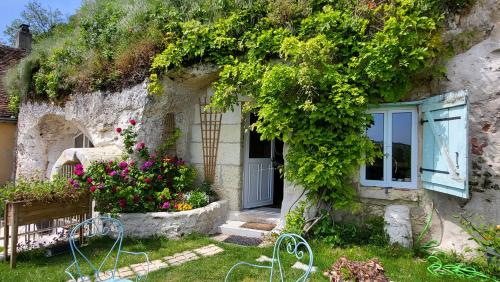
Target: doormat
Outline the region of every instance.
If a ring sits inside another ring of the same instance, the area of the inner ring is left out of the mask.
[[[257,223],[247,222],[240,226],[241,227],[245,228],[258,230],[269,231],[273,230],[276,225],[275,224]]]
[[[234,235],[232,235],[223,240],[223,242],[227,243],[231,243],[244,246],[256,246],[260,245],[263,241],[262,239],[256,238],[247,237]]]

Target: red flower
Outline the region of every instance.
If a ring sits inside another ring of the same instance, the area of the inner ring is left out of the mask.
[[[130,122],[130,124],[134,126],[136,125],[136,120],[132,119],[128,121]]]
[[[89,183],[89,184],[93,182],[93,179],[89,177],[87,179],[87,183]]]
[[[120,128],[116,128],[116,132],[119,133],[123,132],[122,131],[122,129]]]
[[[96,192],[94,191],[98,188],[95,186],[91,186],[90,188],[90,192],[93,192],[91,193]]]
[[[149,184],[150,182],[151,184],[151,179],[149,178],[145,178],[145,182]]]
[[[118,203],[121,208],[125,208],[127,203],[126,204],[126,200],[124,198],[120,198],[118,201]]]
[[[377,6],[378,5],[374,2],[372,1],[368,3],[368,8],[371,9],[375,9]]]
[[[140,197],[137,195],[136,194],[133,198],[134,203],[138,203],[140,201]]]
[[[158,181],[162,181],[163,179],[162,175],[158,175],[157,177]]]

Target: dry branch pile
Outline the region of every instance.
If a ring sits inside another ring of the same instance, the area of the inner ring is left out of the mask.
[[[377,259],[369,260],[365,262],[351,261],[345,257],[340,257],[329,269],[325,270],[324,275],[330,278],[330,282],[342,282],[346,281],[365,282],[389,282],[388,278],[384,274],[384,270],[382,266]]]

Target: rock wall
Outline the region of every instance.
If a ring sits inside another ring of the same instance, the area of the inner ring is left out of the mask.
[[[228,205],[227,201],[223,200],[209,204],[205,207],[188,211],[176,212],[161,212],[139,213],[133,213],[119,214],[118,219],[124,224],[124,237],[145,238],[155,236],[164,236],[170,238],[178,238],[194,232],[198,233],[209,234],[217,232],[217,227],[226,221]]]
[[[478,247],[473,241],[468,240],[469,236],[463,229],[457,216],[463,214],[474,219],[475,224],[482,222],[497,225],[500,221],[500,79],[500,2],[493,0],[478,0],[466,15],[457,15],[448,22],[449,30],[442,36],[454,44],[461,44],[455,50],[465,49],[450,60],[446,66],[447,70],[445,79],[437,79],[413,92],[410,100],[417,100],[452,91],[468,90],[469,94],[469,142],[470,146],[469,157],[469,185],[470,195],[469,199],[463,199],[445,194],[421,189],[413,190],[370,188],[360,187],[359,192],[361,199],[365,204],[365,213],[370,214],[383,215],[386,206],[394,204],[404,204],[411,208],[413,236],[417,236],[425,224],[428,216],[432,211],[432,223],[429,236],[441,243],[440,247],[445,250],[463,251],[467,247]]]
[[[467,15],[455,18],[455,24],[449,33],[466,32],[471,32],[476,35],[471,38],[471,48],[464,52],[453,57],[447,64],[446,80],[436,82],[431,88],[431,92],[438,93],[467,89],[469,93],[469,133],[470,155],[470,171],[469,180],[470,198],[466,200],[434,192],[425,191],[425,202],[433,201],[434,205],[438,213],[434,212],[435,218],[440,217],[442,224],[436,220],[431,231],[434,238],[442,239],[441,248],[461,250],[470,244],[469,236],[462,230],[456,218],[457,214],[464,213],[470,216],[480,216],[476,223],[482,221],[492,224],[500,224],[500,53],[500,2],[493,0],[479,0]]]
[[[500,2],[496,0],[478,0],[466,15],[457,15],[448,21],[448,30],[443,36],[445,40],[450,40],[460,52],[447,63],[447,71],[445,79],[436,80],[416,90],[408,100],[417,100],[452,91],[469,90],[469,117],[470,171],[469,179],[470,199],[463,199],[445,194],[421,189],[410,190],[404,189],[389,189],[373,187],[359,187],[358,192],[363,208],[361,214],[341,213],[337,214],[337,220],[353,220],[368,215],[384,216],[387,207],[393,205],[404,205],[410,208],[413,237],[415,238],[423,228],[430,213],[432,212],[432,223],[428,239],[435,239],[441,243],[440,248],[460,252],[467,247],[476,248],[477,244],[467,238],[471,237],[463,229],[457,218],[461,213],[473,218],[476,224],[483,222],[493,224],[500,224],[500,18]],[[285,187],[285,196],[282,208],[282,221],[290,207],[304,190],[289,183]],[[352,178],[357,181],[359,175]]]
[[[221,198],[228,200],[230,210],[237,211],[241,209],[242,190],[243,184],[243,159],[244,143],[241,107],[237,105],[234,111],[229,111],[222,114],[219,144],[217,155],[216,170],[214,184],[214,188]],[[200,109],[199,104],[195,104],[192,108],[192,119],[191,134],[189,142],[190,162],[196,166],[200,175],[204,174],[202,139],[200,117]],[[213,94],[213,89],[207,88],[207,96]]]
[[[138,136],[137,140],[145,142],[152,150],[163,142],[166,117],[167,113],[174,113],[177,127],[184,133],[177,143],[177,154],[189,162],[191,158],[189,147],[190,135],[193,116],[193,106],[203,94],[204,95],[209,84],[216,78],[217,70],[209,66],[196,66],[166,78],[163,82],[166,94],[159,96],[152,96],[148,94],[146,81],[142,83],[115,93],[103,92],[96,92],[85,94],[76,94],[71,96],[63,103],[58,104],[49,102],[26,101],[21,105],[18,120],[17,155],[17,164],[16,177],[49,177],[55,163],[65,150],[74,147],[74,137],[81,132],[87,136],[96,148],[110,147],[123,148],[121,137],[115,131],[116,127],[126,128],[129,124],[128,120],[133,119],[137,120]]]
[[[115,127],[127,127],[130,117],[142,121],[145,106],[151,100],[145,88],[145,84],[141,84],[118,93],[110,93],[96,92],[84,95],[74,95],[63,105],[30,101],[26,102],[21,105],[18,121],[17,166],[16,177],[48,177],[54,164],[64,150],[74,147],[74,138],[78,132],[84,133],[96,147],[116,146],[122,148],[122,143],[115,131]],[[157,128],[154,122],[146,121],[137,125],[142,131],[150,131]],[[149,143],[158,143],[154,136],[142,134],[139,138],[143,137]]]

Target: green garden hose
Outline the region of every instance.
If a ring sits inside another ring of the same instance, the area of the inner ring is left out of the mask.
[[[454,263],[444,264],[438,256],[436,252],[432,252],[427,258],[427,261],[431,264],[427,267],[427,271],[431,274],[435,276],[449,275],[453,275],[457,276],[461,278],[481,278],[490,280],[496,282],[500,282],[500,281],[493,277],[491,277],[482,272],[478,271],[473,267],[467,265],[463,263]],[[424,228],[417,238],[416,243],[420,245],[420,249],[421,248],[427,251],[436,247],[440,244],[436,241],[432,240],[423,244],[421,242],[424,236],[429,230],[432,219],[432,215],[434,208],[433,202],[432,204],[431,212],[424,227]],[[435,212],[439,215],[438,211]]]
[[[440,258],[434,255],[430,255],[427,259],[428,262],[431,263],[427,268],[428,272],[435,276],[448,275],[453,275],[457,276],[461,278],[473,278],[477,277],[479,278],[490,279],[493,281],[498,282],[498,280],[483,273],[477,270],[473,267],[467,265],[463,263],[457,263],[443,264]]]

